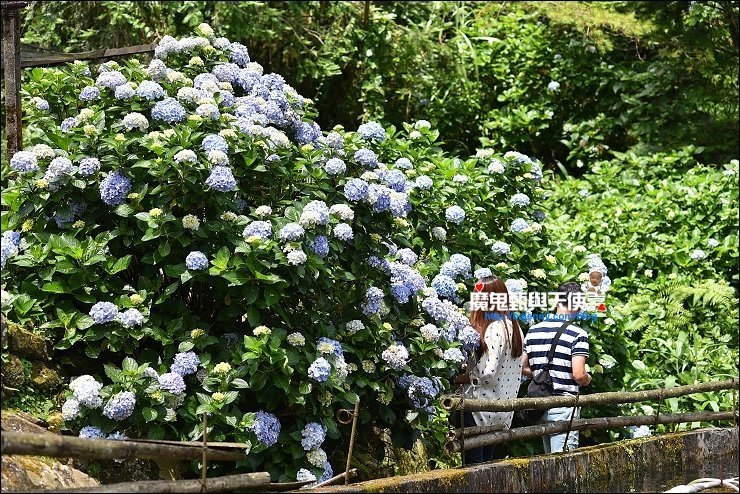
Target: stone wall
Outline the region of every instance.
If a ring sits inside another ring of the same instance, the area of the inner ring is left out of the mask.
[[[462,492],[633,492],[660,491],[702,477],[730,477],[738,475],[738,427],[705,429],[625,441],[579,449],[574,452],[500,461],[473,467],[433,471],[420,474],[380,479],[347,486],[316,489],[315,492],[385,492],[389,493]]]

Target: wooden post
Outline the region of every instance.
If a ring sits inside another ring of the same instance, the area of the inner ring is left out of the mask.
[[[18,151],[22,150],[22,116],[20,90],[21,83],[20,60],[20,15],[19,10],[27,6],[27,1],[8,1],[3,3],[1,8],[2,24],[2,59],[5,97],[7,152],[8,160]]]

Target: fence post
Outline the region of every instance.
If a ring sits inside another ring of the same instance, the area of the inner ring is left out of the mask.
[[[20,64],[20,10],[28,5],[26,1],[7,1],[2,4],[2,58],[4,85],[5,92],[6,130],[8,161],[17,151],[22,150],[22,116],[20,92],[21,79]]]

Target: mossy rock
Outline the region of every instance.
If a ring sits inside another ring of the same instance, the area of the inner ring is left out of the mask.
[[[10,491],[47,489],[51,491],[62,489],[80,487],[92,487],[100,484],[81,471],[62,464],[55,460],[46,457],[30,456],[2,455],[2,492]]]
[[[18,356],[25,357],[32,360],[45,361],[50,359],[46,341],[43,337],[32,332],[15,323],[7,321],[8,331],[8,347],[10,352]]]
[[[30,383],[36,389],[42,391],[53,391],[58,389],[64,382],[59,370],[46,365],[42,363],[34,363],[31,368]]]
[[[2,366],[2,385],[13,388],[20,389],[26,381],[26,379],[23,362],[16,355],[10,354],[8,362]]]

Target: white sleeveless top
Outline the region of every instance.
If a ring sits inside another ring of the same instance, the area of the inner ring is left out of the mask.
[[[502,400],[516,398],[521,383],[522,363],[521,357],[511,357],[511,351],[513,328],[511,321],[507,319],[505,328],[503,320],[493,321],[487,328],[484,339],[487,346],[487,350],[474,367],[469,367],[469,374],[471,379],[478,378],[478,385],[469,384],[465,391],[465,398],[492,400]],[[514,412],[471,412],[478,426],[503,425],[505,429],[510,427]],[[519,329],[521,341],[525,338]]]

